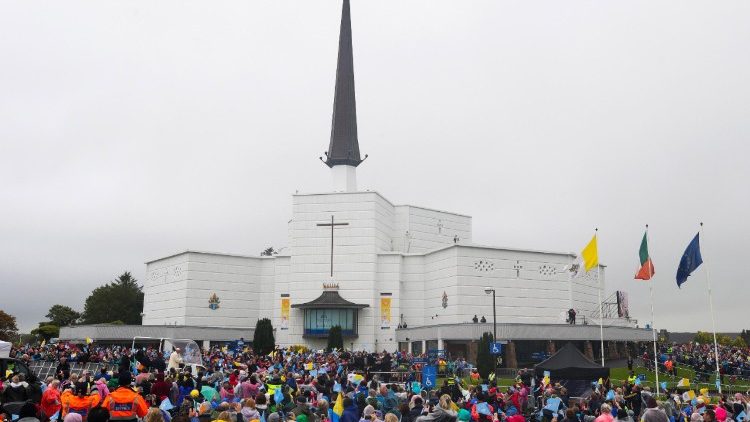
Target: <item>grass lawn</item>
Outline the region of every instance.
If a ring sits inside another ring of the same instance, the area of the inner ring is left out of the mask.
[[[695,374],[694,370],[687,368],[680,368],[678,365],[677,377],[667,376],[665,373],[659,372],[659,383],[666,382],[669,389],[675,387],[681,378],[686,378],[691,381],[690,388],[696,391],[702,388],[716,389],[715,382],[716,376],[712,375],[708,382],[704,382],[696,384],[694,380]],[[738,380],[735,384],[730,383],[730,377],[725,376],[724,379],[723,389],[727,389],[734,392],[740,391],[744,392],[750,389],[750,381],[746,380]],[[612,368],[610,371],[610,378],[614,384],[619,384],[619,381],[627,380],[628,374],[627,368]],[[636,375],[641,374],[646,374],[646,381],[642,384],[653,388],[655,387],[655,372],[646,370],[644,367],[634,367],[634,372]]]
[[[678,367],[678,376],[673,378],[661,372],[659,374],[659,382],[666,382],[669,389],[674,388],[681,378],[687,378],[691,383],[689,389],[693,389],[696,393],[702,388],[708,388],[713,391],[716,391],[715,382],[715,375],[711,376],[709,382],[705,382],[697,384],[694,381],[695,372],[691,369]],[[739,380],[735,384],[730,384],[729,377],[725,376],[725,383],[721,386],[725,393],[744,392],[750,390],[750,381],[746,380]],[[628,370],[625,366],[620,368],[611,368],[610,373],[610,378],[613,385],[618,385],[628,378]],[[646,374],[646,380],[641,384],[655,389],[655,373],[642,367],[634,367],[635,375]],[[515,378],[498,378],[497,382],[500,387],[512,386],[515,382]],[[466,385],[470,385],[470,379],[467,377],[462,380]],[[438,378],[438,386],[442,385],[444,378]]]

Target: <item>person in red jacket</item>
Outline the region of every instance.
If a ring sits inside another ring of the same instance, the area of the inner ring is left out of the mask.
[[[40,407],[43,414],[43,419],[46,420],[62,409],[61,400],[60,381],[55,379],[48,386],[42,396]]]
[[[164,372],[159,372],[156,376],[156,382],[152,385],[151,390],[151,394],[157,397],[160,402],[169,397],[170,391],[172,386],[171,383],[166,382],[164,376]]]
[[[477,395],[477,403],[471,406],[471,413],[472,421],[479,422],[488,422],[494,420],[495,408],[486,402],[486,398],[483,392]]]

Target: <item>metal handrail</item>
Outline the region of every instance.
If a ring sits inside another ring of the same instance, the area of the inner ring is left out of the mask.
[[[50,376],[54,377],[56,375],[55,371],[59,362],[54,361],[52,362],[47,361],[34,361],[29,364],[29,368],[39,379],[43,380]],[[71,373],[87,371],[94,373],[96,373],[100,371],[102,367],[111,365],[109,364],[98,362],[86,362],[88,363],[71,362],[69,364]]]

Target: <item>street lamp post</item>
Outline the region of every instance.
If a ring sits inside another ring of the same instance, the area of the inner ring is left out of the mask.
[[[495,289],[486,286],[484,290],[486,294],[492,294],[493,304],[493,341],[497,342],[497,334],[496,329],[497,329],[496,306],[496,293]]]
[[[497,342],[497,329],[496,306],[496,293],[495,289],[489,287],[485,287],[485,294],[492,294],[493,304],[493,342]],[[495,362],[493,366],[495,367],[495,372],[497,375],[497,369],[498,365],[497,360],[497,356],[494,356]]]

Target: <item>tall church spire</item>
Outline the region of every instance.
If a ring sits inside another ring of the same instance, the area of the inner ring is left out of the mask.
[[[338,57],[330,143],[326,155],[325,164],[332,168],[336,166],[348,166],[353,167],[345,172],[353,174],[353,168],[358,166],[363,160],[360,156],[357,133],[356,107],[353,62],[350,8],[349,0],[343,0],[343,4],[340,31]],[[357,190],[348,184],[346,190]],[[342,186],[334,181],[340,187]]]

